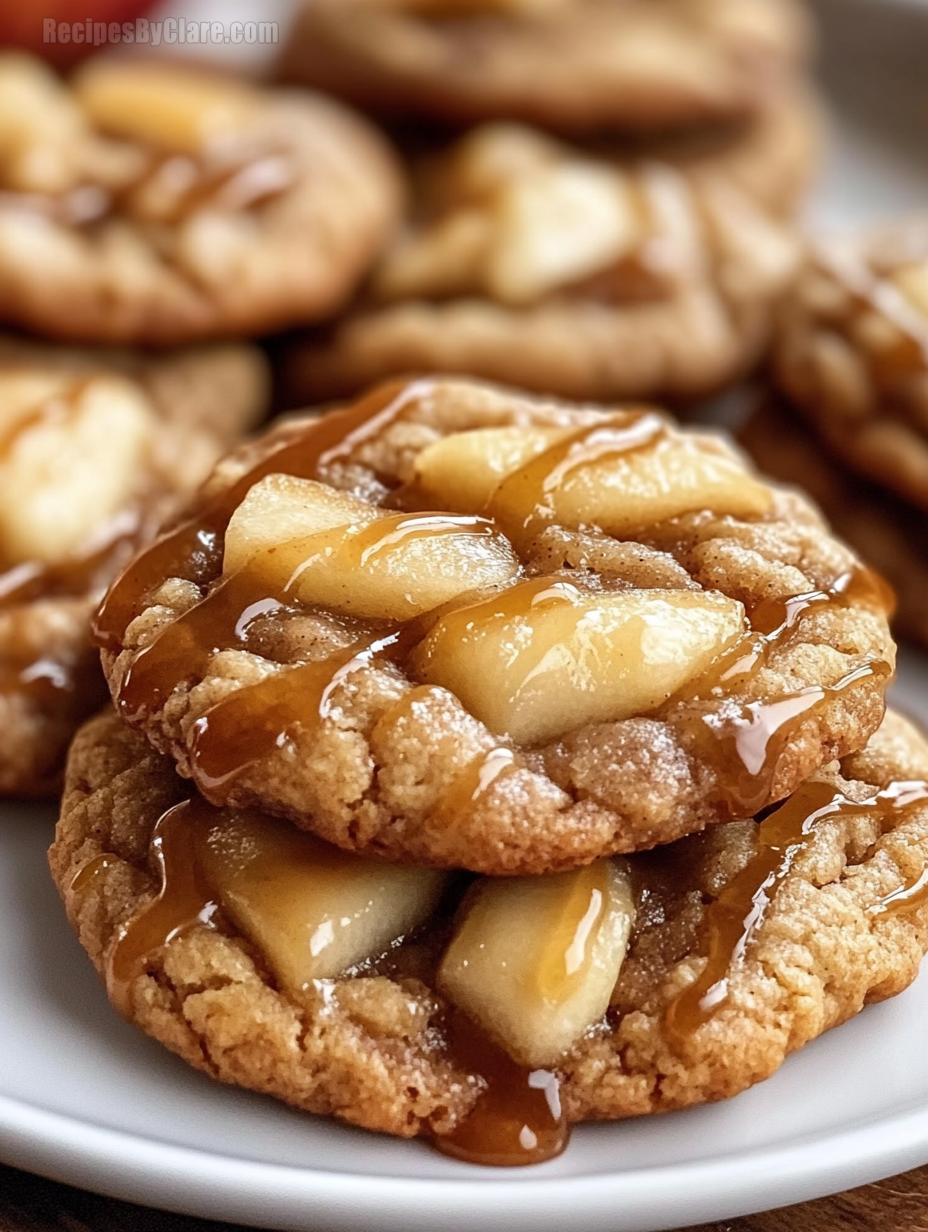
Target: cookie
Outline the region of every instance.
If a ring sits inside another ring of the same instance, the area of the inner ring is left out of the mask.
[[[65,87],[46,67],[16,52],[0,57],[0,125],[5,133],[0,173],[0,320],[62,340],[154,345],[181,344],[209,338],[249,336],[324,317],[339,308],[388,237],[398,216],[400,194],[396,169],[385,143],[365,122],[329,100],[306,94],[267,91],[178,66],[105,60],[92,62]]]
[[[791,792],[825,761],[862,747],[881,719],[894,653],[886,622],[882,584],[859,565],[800,496],[766,486],[718,435],[679,430],[657,411],[600,409],[539,400],[476,383],[438,380],[385,387],[337,414],[290,419],[223,463],[187,515],[114,584],[95,622],[108,679],[121,716],[145,733],[213,803],[265,808],[348,850],[404,861],[497,874],[530,874],[572,868],[606,854],[648,847],[759,809]]]
[[[223,1081],[271,1094],[300,1108],[405,1137],[424,1134],[448,1154],[480,1163],[521,1164],[549,1158],[565,1145],[568,1123],[663,1112],[730,1097],[772,1074],[788,1055],[872,1003],[901,992],[915,977],[928,940],[928,746],[911,725],[891,713],[863,752],[823,768],[765,820],[736,821],[658,849],[555,878],[463,879],[419,869],[377,866],[339,853],[262,814],[214,809],[186,796],[171,763],[110,714],[88,723],[74,743],[51,866],[72,923],[122,1015],[196,1067]],[[480,981],[467,980],[467,960],[473,960]]]
[[[290,406],[346,395],[388,376],[432,372],[463,373],[569,398],[697,398],[721,387],[755,362],[768,336],[772,308],[790,286],[800,258],[799,240],[788,225],[771,217],[724,176],[684,174],[668,164],[602,161],[524,127],[493,124],[476,130],[442,157],[417,169],[418,197],[408,229],[375,270],[366,297],[330,329],[296,343],[284,361],[282,380]]]
[[[0,338],[0,794],[49,795],[58,791],[65,750],[78,724],[107,697],[97,652],[90,642],[90,616],[106,587],[166,514],[207,475],[217,457],[257,420],[267,401],[267,369],[260,352],[238,344],[195,349],[156,359],[123,352],[58,349],[10,338]]]
[[[591,148],[609,157],[665,160],[683,171],[711,172],[729,178],[736,187],[778,216],[793,216],[811,184],[821,161],[826,127],[821,102],[810,88],[797,85],[759,114],[743,120],[659,138],[645,138],[592,142]]]
[[[808,55],[809,25],[800,5],[781,0],[660,0],[454,0],[314,0],[304,5],[278,67],[281,79],[317,87],[377,113],[442,119],[456,124],[510,118],[573,134],[598,129],[648,131],[693,126],[752,114],[781,92]]]
[[[774,374],[780,386],[835,456],[857,473],[872,480],[923,511],[928,512],[928,218],[917,218],[821,244],[812,256],[784,310],[784,324],[774,357]]]
[[[897,601],[891,624],[896,634],[928,645],[928,519],[924,512],[840,464],[790,405],[770,399],[757,408],[738,435],[741,443],[765,473],[785,482],[797,484],[818,503],[837,533],[881,572],[893,588]]]

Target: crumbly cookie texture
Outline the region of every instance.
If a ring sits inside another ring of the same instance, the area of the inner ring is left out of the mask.
[[[567,1120],[610,1119],[671,1110],[731,1096],[772,1074],[789,1054],[872,1003],[900,992],[914,979],[928,939],[928,909],[915,898],[902,913],[887,908],[923,877],[928,861],[928,805],[916,787],[909,804],[883,811],[868,800],[893,798],[891,783],[928,777],[928,750],[920,733],[891,713],[863,752],[822,769],[794,802],[797,820],[823,809],[794,848],[774,859],[776,890],[761,892],[763,911],[745,939],[743,953],[715,970],[725,991],[699,1020],[684,1027],[675,1008],[705,974],[715,911],[738,877],[751,883],[766,832],[754,821],[734,822],[631,860],[638,913],[609,1009],[556,1064]],[[130,1020],[192,1064],[221,1080],[265,1092],[302,1108],[398,1135],[446,1134],[462,1123],[485,1085],[483,1077],[461,1066],[447,1042],[447,1002],[434,990],[435,957],[426,933],[395,949],[392,964],[314,982],[296,998],[281,991],[258,947],[241,936],[221,907],[208,926],[198,922],[149,952],[119,1002]],[[128,925],[159,891],[157,863],[149,845],[156,819],[183,794],[172,764],[110,714],[87,723],[74,742],[56,841],[50,852],[52,872],[82,944],[103,976]],[[829,812],[822,802],[841,797],[841,806]]]
[[[170,543],[114,588],[101,613],[105,670],[119,709],[215,801],[266,808],[351,851],[491,873],[536,873],[574,867],[605,854],[654,846],[781,799],[830,759],[862,747],[880,722],[894,651],[882,605],[856,561],[800,495],[761,484],[718,436],[681,431],[653,411],[614,412],[537,399],[470,382],[436,380],[385,388],[338,418],[292,419],[220,465],[177,542],[202,543],[195,528],[226,500],[226,558],[180,560]],[[308,479],[287,479],[283,449],[309,456]],[[316,530],[322,500],[330,538],[299,538]],[[525,491],[563,504],[522,508]],[[458,523],[414,510],[453,510]],[[166,576],[160,559],[170,559],[181,576]],[[329,441],[318,467],[313,441]]]
[[[928,515],[879,486],[865,480],[835,459],[830,450],[788,404],[770,400],[756,410],[739,433],[739,440],[764,472],[779,480],[798,485],[818,503],[836,531],[866,560],[876,562],[896,593],[897,605],[891,623],[896,634],[928,645],[928,555],[924,546],[928,537]]]
[[[249,336],[327,316],[345,300],[391,232],[399,210],[398,176],[389,150],[369,125],[334,102],[306,94],[265,91],[182,68],[120,62],[95,63],[79,71],[68,87],[38,62],[18,53],[5,53],[0,66],[0,320],[68,341],[176,345],[212,338]]]
[[[799,6],[785,0],[666,0],[657,6],[645,0],[492,0],[316,0],[305,5],[278,67],[283,80],[309,84],[381,113],[435,117],[458,123],[500,118],[524,120],[556,130],[574,133],[605,128],[636,131],[691,126],[752,113],[780,91],[806,57],[809,43],[808,23]]]
[[[665,397],[690,400],[718,388],[755,362],[769,334],[772,310],[789,287],[800,262],[799,239],[788,224],[773,217],[726,175],[694,161],[687,174],[669,162],[604,159],[561,144],[523,125],[485,125],[416,169],[416,203],[407,229],[373,272],[365,298],[331,329],[296,344],[285,361],[283,381],[291,405],[352,393],[385,376],[426,372],[466,373],[572,398]]]
[[[928,512],[928,217],[916,217],[865,233],[823,243],[812,253],[792,295],[783,306],[784,320],[774,353],[774,373],[779,384],[831,451],[855,471],[923,510]]]
[[[55,348],[10,337],[0,337],[0,794],[51,795],[59,789],[65,751],[75,729],[107,696],[96,652],[90,641],[90,617],[103,591],[134,550],[152,534],[159,521],[208,474],[217,457],[262,416],[268,400],[268,367],[258,350],[242,345],[200,347],[153,359],[133,352]]]

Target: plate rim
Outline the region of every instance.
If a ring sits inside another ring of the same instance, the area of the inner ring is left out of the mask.
[[[722,1158],[578,1177],[526,1179],[394,1177],[269,1163],[183,1146],[96,1124],[0,1095],[0,1155],[5,1163],[108,1196],[184,1214],[294,1232],[356,1232],[374,1221],[381,1232],[474,1232],[530,1226],[534,1232],[562,1232],[566,1216],[578,1232],[652,1232],[794,1204],[878,1180],[928,1162],[928,1105],[836,1132],[819,1130],[781,1148],[760,1147]]]

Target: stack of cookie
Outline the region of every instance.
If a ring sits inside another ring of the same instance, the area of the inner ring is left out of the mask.
[[[97,708],[106,692],[89,634],[89,615],[119,568],[210,470],[215,461],[267,412],[267,361],[252,345],[228,341],[319,318],[339,307],[389,234],[399,207],[398,173],[381,138],[340,105],[307,95],[295,98],[157,65],[92,62],[66,86],[47,67],[21,53],[0,55],[0,323],[32,335],[0,339],[0,794],[46,796],[59,790],[64,751],[78,723]],[[161,348],[160,353],[111,349],[112,345]]]
[[[795,274],[801,248],[790,221],[818,152],[816,108],[804,76],[810,41],[804,12],[790,0],[360,0],[310,0],[279,65],[283,79],[325,89],[390,122],[407,160],[412,187],[406,226],[343,321],[294,345],[284,383],[291,405],[353,393],[389,375],[427,372],[466,373],[572,398],[652,397],[686,402],[717,390],[754,365],[766,345],[773,309]]]
[[[803,485],[818,500],[841,533],[881,568],[898,592],[897,629],[928,647],[928,553],[928,220],[922,216],[820,244],[813,253],[785,309],[783,326],[773,357],[775,379],[790,405],[768,403],[745,427],[743,441],[770,473]]]
[[[557,1155],[573,1122],[671,1110],[732,1095],[772,1073],[792,1050],[913,980],[928,939],[928,743],[905,721],[883,710],[894,661],[885,585],[838,542],[802,495],[767,484],[717,435],[679,429],[656,410],[608,410],[509,393],[476,382],[434,378],[385,386],[347,408],[285,420],[223,462],[184,514],[122,573],[96,614],[95,631],[116,710],[85,725],[73,744],[52,869],[71,919],[120,1012],[210,1075],[384,1132],[427,1136],[445,1152],[473,1162],[522,1165]]]
[[[778,379],[843,461],[923,509],[927,276],[920,240],[888,238],[804,266],[795,210],[816,154],[815,104],[804,77],[810,37],[791,0],[316,0],[300,18],[279,75],[337,96],[272,89],[151,61],[90,60],[67,85],[27,57],[0,56],[0,322],[21,334],[0,340],[0,792],[44,795],[66,782],[51,866],[70,918],[119,1012],[213,1077],[486,1164],[531,1164],[559,1153],[572,1123],[666,1111],[732,1095],[774,1072],[792,1050],[913,980],[928,942],[928,743],[884,704],[895,663],[888,590],[799,492],[766,482],[720,434],[678,428],[662,411],[584,401],[646,397],[686,403],[726,387],[767,355],[776,321]],[[345,396],[359,400],[282,419],[246,442],[267,406],[266,360],[248,339],[297,328],[277,348],[294,405]],[[399,144],[405,171],[383,135],[344,102],[375,112]]]

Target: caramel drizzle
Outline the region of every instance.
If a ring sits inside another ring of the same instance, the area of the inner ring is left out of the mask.
[[[701,724],[694,729],[696,741],[703,746],[706,758],[724,770],[720,778],[724,802],[733,817],[751,817],[768,802],[780,758],[800,723],[819,711],[836,695],[868,679],[882,680],[892,675],[888,663],[876,659],[854,669],[831,686],[812,686],[774,700],[743,703],[737,716],[701,715]],[[795,634],[801,618],[832,606],[848,606],[859,603],[885,610],[895,601],[891,590],[879,575],[862,565],[841,576],[832,589],[763,601],[751,614],[752,632],[722,657],[709,674],[698,681],[689,699],[678,695],[670,704],[705,699],[716,689],[723,686],[730,688],[758,673],[775,650],[782,649]]]
[[[554,1072],[542,1069],[531,1070],[517,1063],[461,1012],[452,1009],[446,1027],[451,1057],[458,1067],[483,1078],[485,1086],[471,1112],[448,1134],[434,1137],[434,1145],[441,1153],[475,1164],[502,1167],[522,1166],[544,1162],[562,1153],[569,1141],[569,1128],[560,1098],[559,1080]]]
[[[729,997],[729,973],[734,966],[743,962],[747,950],[761,925],[771,901],[792,870],[798,857],[809,848],[819,823],[825,818],[873,813],[885,831],[888,822],[928,799],[928,782],[896,782],[864,802],[853,801],[823,781],[809,781],[763,821],[757,830],[758,851],[743,870],[730,881],[705,911],[709,939],[707,965],[693,983],[673,998],[666,1011],[667,1028],[677,1036],[689,1035],[707,1022]],[[893,892],[870,909],[876,915],[916,909],[928,896],[928,870],[912,885]]]
[[[432,391],[430,382],[390,385],[350,408],[321,417],[295,440],[284,441],[230,487],[136,558],[112,587],[95,621],[95,638],[105,649],[116,650],[143,597],[165,577],[182,577],[206,587],[220,573],[227,521],[255,481],[278,471],[312,479],[334,465],[350,462],[358,450]],[[286,743],[298,729],[313,730],[328,714],[326,702],[336,685],[380,655],[402,660],[426,631],[421,619],[368,635],[323,662],[292,666],[218,704],[195,725],[190,737],[192,774],[208,797],[221,803],[234,777],[259,757]],[[269,549],[223,580],[136,656],[124,679],[118,702],[123,718],[136,723],[165,700],[175,685],[176,664],[183,663],[188,681],[201,679],[214,652],[247,645],[256,618],[299,601],[299,582],[320,541],[317,535]],[[836,692],[890,672],[884,663],[865,664],[828,689],[812,688],[774,702],[747,703],[739,716],[719,722],[707,715],[693,724],[706,758],[731,771],[728,803],[733,815],[750,816],[767,802],[781,752],[799,722]],[[572,432],[502,480],[484,512],[501,522],[512,537],[530,538],[554,519],[554,494],[574,473],[601,461],[651,447],[668,431],[664,419],[653,412],[631,411]],[[761,603],[753,613],[753,631],[700,682],[691,701],[759,670],[773,649],[791,636],[801,616],[819,606],[860,601],[886,606],[886,587],[870,571],[858,569],[841,578],[833,589]],[[424,513],[379,519],[355,536],[354,565],[365,568],[409,535],[460,531],[465,520]],[[571,584],[540,579],[507,589],[486,602],[515,617],[529,604],[559,597]],[[469,624],[485,610],[462,597],[431,615]],[[263,576],[270,551],[285,560],[287,584],[269,589]],[[468,522],[473,533],[498,533],[490,522],[472,517]],[[241,733],[254,730],[254,742]]]
[[[325,531],[257,552],[239,569],[218,583],[204,599],[169,624],[162,633],[137,653],[122,683],[117,703],[123,717],[130,723],[138,722],[150,709],[157,709],[177,682],[173,672],[179,662],[186,666],[189,679],[202,678],[213,655],[225,649],[248,646],[250,630],[258,619],[296,602],[303,575],[318,556]],[[400,514],[384,517],[359,530],[349,526],[335,529],[346,536],[350,566],[357,569],[370,567],[400,544],[419,538],[466,534],[481,538],[496,534],[492,524],[478,517],[426,513],[419,515]],[[268,561],[273,558],[272,572],[287,579],[282,585],[268,586]]]
[[[503,478],[494,491],[483,512],[497,521],[514,543],[524,545],[556,520],[555,493],[579,471],[590,466],[651,448],[667,434],[667,423],[658,413],[643,411],[630,411],[611,416],[609,420],[581,428],[555,443]]]
[[[418,401],[427,398],[433,387],[429,381],[407,383],[397,382],[381,388],[352,406],[320,417],[294,440],[285,440],[257,463],[228,488],[212,498],[207,497],[196,514],[160,536],[130,563],[109,591],[96,616],[92,629],[98,646],[115,654],[121,649],[126,630],[139,611],[144,597],[166,578],[181,578],[205,587],[221,570],[225,530],[233,513],[255,483],[272,473],[282,473],[315,480],[329,467],[348,460],[363,445],[406,414]]]
[[[150,845],[150,855],[157,867],[160,879],[159,893],[151,902],[121,927],[108,956],[105,975],[108,994],[113,1004],[124,1017],[131,1018],[131,993],[134,982],[144,973],[147,963],[175,938],[197,925],[216,927],[213,918],[220,904],[202,868],[198,848],[208,829],[216,824],[218,815],[205,801],[192,797],[167,810],[156,823]],[[87,873],[87,880],[98,876],[105,866],[99,862]],[[84,889],[87,883],[77,884],[84,875],[83,868],[71,884],[73,889]]]
[[[521,1067],[459,1011],[451,1009],[444,1027],[451,1059],[457,1067],[480,1077],[485,1085],[472,1112],[449,1134],[433,1138],[434,1145],[443,1153],[471,1162],[502,1166],[522,1166],[552,1158],[566,1148],[569,1131],[560,1101],[558,1079],[552,1071]],[[221,897],[207,875],[201,852],[211,830],[222,823],[223,814],[195,796],[169,809],[156,821],[149,849],[161,880],[157,896],[121,927],[107,958],[105,976],[108,993],[116,1009],[131,1020],[133,985],[172,941],[196,926],[216,927]],[[119,858],[105,852],[80,867],[71,882],[71,893],[84,896]]]

